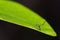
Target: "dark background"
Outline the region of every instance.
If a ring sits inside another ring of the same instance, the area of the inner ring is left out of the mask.
[[[15,24],[10,23],[0,20],[0,33],[1,37],[0,35],[0,40],[60,40],[60,14],[59,16],[60,10],[60,0],[12,0],[19,3],[20,3],[29,8],[36,12],[38,14],[45,18],[51,25],[53,27],[57,34],[57,37],[52,37],[44,34],[31,29],[26,28]]]

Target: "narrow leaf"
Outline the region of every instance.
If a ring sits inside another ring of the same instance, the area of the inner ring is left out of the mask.
[[[23,5],[16,2],[8,1],[0,1],[0,20],[2,20],[13,23],[19,25],[29,28],[33,29],[40,32],[44,33],[51,36],[57,36],[55,32],[52,27],[51,27],[49,23],[47,23],[47,21],[39,15],[38,14],[34,12],[30,9],[24,6]]]

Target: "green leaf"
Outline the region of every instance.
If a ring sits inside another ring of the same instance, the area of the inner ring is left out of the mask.
[[[30,9],[24,6],[23,5],[16,2],[8,1],[0,1],[0,20],[2,20],[13,23],[19,25],[29,28],[33,29],[40,32],[44,33],[51,36],[57,36],[57,35],[53,29],[50,25],[51,24],[47,23],[47,21],[39,15]]]

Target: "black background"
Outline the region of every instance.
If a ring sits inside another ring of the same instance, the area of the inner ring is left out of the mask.
[[[15,24],[10,23],[0,20],[0,33],[1,37],[0,35],[0,40],[60,40],[60,14],[59,16],[60,10],[60,0],[12,0],[19,3],[20,3],[29,8],[36,12],[38,14],[45,18],[51,25],[54,29],[56,32],[58,36],[57,37],[53,37],[46,35],[42,33],[40,33],[34,30],[23,27]]]

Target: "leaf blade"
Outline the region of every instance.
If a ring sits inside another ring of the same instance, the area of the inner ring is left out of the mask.
[[[38,31],[52,36],[56,36],[56,34],[50,25],[49,25],[49,23],[47,23],[47,21],[43,18],[37,14],[36,13],[24,6],[15,2],[12,2],[12,1],[0,1],[0,18],[2,20],[8,21],[8,22],[15,23],[15,24],[21,25]],[[45,30],[48,29],[49,31]],[[42,25],[44,23],[44,25]],[[41,26],[40,28],[39,26]],[[45,23],[44,22],[45,22]],[[37,25],[36,25],[37,24]],[[41,30],[40,30],[41,29]],[[50,32],[49,32],[50,31]],[[52,34],[53,33],[53,34]]]

